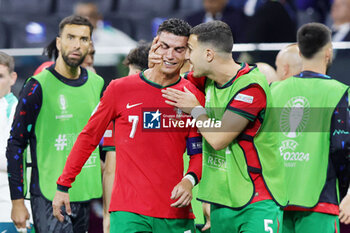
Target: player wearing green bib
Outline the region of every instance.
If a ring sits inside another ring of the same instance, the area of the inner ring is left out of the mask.
[[[326,26],[317,23],[307,24],[300,28],[297,34],[297,38],[302,60],[303,68],[301,73],[280,82],[273,83],[271,89],[276,112],[274,121],[278,123],[274,131],[278,133],[279,142],[278,151],[283,159],[286,171],[287,192],[289,201],[284,213],[283,233],[306,233],[315,232],[330,233],[339,232],[338,182],[336,165],[332,160],[332,153],[339,157],[348,156],[349,152],[346,148],[349,140],[347,136],[340,132],[349,132],[348,111],[348,87],[326,75],[326,70],[332,60],[331,32]],[[336,142],[333,135],[339,132],[341,141]],[[350,213],[340,210],[343,217],[348,218]]]
[[[32,173],[30,188],[32,212],[36,232],[42,233],[51,232],[87,232],[89,216],[89,200],[100,197],[102,193],[100,162],[98,151],[94,151],[90,160],[85,164],[82,172],[69,192],[71,196],[72,212],[70,216],[65,215],[65,221],[61,224],[52,214],[52,201],[57,187],[55,182],[62,171],[69,153],[78,135],[88,120],[99,101],[103,85],[103,79],[97,75],[85,69],[80,66],[89,50],[92,26],[87,19],[77,16],[72,16],[64,18],[60,24],[60,35],[56,40],[56,44],[59,54],[55,64],[29,79],[23,89],[19,101],[15,116],[7,151],[9,180],[12,203],[12,219],[17,227],[25,227],[25,219],[28,213],[23,201],[27,191],[25,183],[27,179],[25,169],[26,153],[22,153],[30,143]]]
[[[192,115],[203,126],[197,125],[203,137],[203,177],[199,187],[198,199],[211,203],[211,232],[249,232],[253,233],[274,232],[279,232],[282,221],[282,212],[280,207],[287,204],[284,185],[284,172],[282,159],[275,151],[277,144],[277,139],[274,134],[264,131],[270,112],[271,96],[268,84],[264,76],[255,66],[251,67],[244,63],[240,65],[233,60],[232,55],[233,38],[229,26],[219,20],[207,23],[201,24],[193,28],[188,42],[189,58],[194,70],[187,77],[206,93],[205,109],[200,106],[193,94],[188,91],[182,92],[169,88],[163,92],[169,103]],[[206,123],[211,121],[218,123],[207,127]],[[198,78],[203,76],[207,78]]]

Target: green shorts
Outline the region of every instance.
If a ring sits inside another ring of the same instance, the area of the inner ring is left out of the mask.
[[[283,217],[283,212],[279,206],[275,202],[271,200],[266,200],[251,204],[240,210],[234,210],[229,208],[221,207],[217,205],[211,205],[211,233],[239,233],[280,233],[282,225]]]
[[[333,215],[322,213],[307,211],[284,211],[283,228],[283,233],[308,233],[312,232],[333,233],[340,233],[339,226],[339,219],[337,215]]]
[[[148,232],[157,233],[195,233],[195,227],[193,219],[175,219],[157,218],[133,213],[129,212],[119,211],[111,212],[110,217],[110,232],[117,233],[144,233]]]

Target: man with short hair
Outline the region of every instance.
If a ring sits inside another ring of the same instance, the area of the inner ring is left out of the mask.
[[[204,100],[204,96],[188,81],[180,77],[180,70],[185,60],[186,48],[190,27],[187,23],[179,19],[170,19],[165,21],[159,26],[158,33],[160,45],[158,51],[162,56],[162,62],[154,67],[143,72],[112,81],[107,88],[97,109],[79,136],[70,154],[62,174],[57,181],[58,187],[53,203],[54,215],[62,222],[63,218],[59,210],[63,204],[69,213],[69,196],[68,191],[85,162],[98,144],[110,122],[114,120],[115,126],[116,171],[110,206],[110,232],[121,233],[152,232],[156,233],[179,232],[194,233],[194,216],[191,210],[192,188],[201,179],[201,165],[202,161],[201,146],[201,138],[194,126],[184,126],[185,122],[192,122],[188,115],[166,104],[162,97],[161,90],[169,86],[182,90],[186,88],[192,90],[200,100]],[[184,177],[183,156],[187,143],[187,152],[190,156],[190,165]]]
[[[40,233],[53,232],[86,232],[88,228],[89,214],[89,203],[91,199],[98,198],[102,195],[100,161],[98,151],[94,151],[92,157],[85,165],[74,186],[70,191],[72,206],[70,215],[65,215],[65,221],[61,223],[52,215],[52,202],[56,188],[55,182],[63,168],[70,150],[78,134],[86,123],[99,100],[104,82],[102,78],[80,66],[88,53],[91,40],[92,26],[88,20],[79,16],[70,16],[63,19],[59,26],[59,35],[56,39],[56,44],[58,51],[58,57],[55,64],[36,75],[29,78],[21,93],[13,124],[10,138],[8,142],[7,152],[9,181],[12,203],[12,220],[18,228],[23,228],[28,217],[28,209],[23,205],[27,190],[26,181],[26,166],[32,167],[30,188],[31,202],[35,231]],[[26,149],[30,144],[31,164],[26,164]]]
[[[284,177],[283,162],[279,155],[273,151],[277,144],[277,138],[272,134],[265,131],[267,120],[270,116],[271,96],[268,84],[264,76],[255,66],[251,68],[247,63],[237,64],[232,57],[233,36],[228,25],[220,21],[212,21],[192,28],[188,43],[190,61],[193,66],[193,72],[186,76],[205,91],[206,95],[205,109],[201,107],[194,95],[188,89],[183,92],[169,88],[163,91],[164,96],[169,99],[165,102],[193,115],[197,121],[206,122],[211,120],[220,121],[222,126],[208,128],[204,127],[198,127],[203,137],[203,176],[199,188],[198,200],[211,203],[211,232],[277,232],[282,222],[282,211],[280,207],[287,203],[284,187]]]
[[[147,69],[148,67],[148,56],[151,45],[150,44],[143,41],[140,41],[137,46],[137,47],[131,50],[125,59],[124,58],[123,64],[129,68],[129,72],[128,75],[130,75],[135,74]]]
[[[301,72],[302,66],[302,62],[297,44],[291,44],[280,50],[281,51],[277,54],[275,62],[277,75],[279,79],[279,80],[283,80]]]
[[[349,207],[350,194],[346,195],[339,209],[338,184],[344,176],[340,174],[345,172],[349,166],[348,156],[349,152],[349,136],[341,132],[349,132],[348,93],[349,87],[331,78],[326,72],[332,61],[333,52],[330,30],[322,24],[316,23],[308,23],[299,29],[297,35],[297,43],[300,51],[302,62],[302,72],[280,82],[272,83],[271,88],[276,114],[277,129],[279,141],[279,147],[278,151],[284,160],[286,175],[287,192],[289,201],[288,205],[284,210],[283,233],[300,233],[319,232],[328,233],[339,232],[339,220],[348,224],[350,215]],[[349,174],[345,174],[345,177],[349,180]]]

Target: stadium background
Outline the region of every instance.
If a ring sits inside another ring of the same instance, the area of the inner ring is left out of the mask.
[[[42,62],[47,61],[47,57],[41,55],[44,47],[57,35],[59,21],[72,13],[74,6],[80,0],[0,0],[0,50],[5,52],[15,57],[16,69],[19,77],[13,89],[14,94],[18,96],[20,90],[24,82]],[[104,23],[124,32],[136,41],[142,40],[151,41],[159,24],[166,18],[175,17],[183,18],[195,12],[203,9],[203,0],[104,0],[96,1],[88,1],[95,2],[104,18]],[[297,28],[304,23],[316,21],[331,25],[329,14],[332,0],[304,1],[291,0],[295,6],[296,18],[295,22]],[[235,44],[233,55],[241,61],[256,62],[266,62],[274,66],[274,58],[278,51],[287,44],[282,43],[266,44]],[[119,64],[113,65],[102,65],[95,66],[96,71],[104,78],[107,85],[111,79],[121,77],[127,74],[126,68],[122,65],[120,60]],[[126,55],[131,48],[127,47],[112,46],[114,47],[96,47],[96,54],[117,54]],[[350,46],[348,42],[335,43],[335,47],[347,51],[349,60],[339,62],[343,64],[350,64]],[[242,9],[243,5],[247,0],[230,0],[228,4],[233,7]],[[349,66],[341,65],[333,69],[341,69],[343,74],[349,72]],[[333,77],[339,79],[349,85],[348,77]],[[280,26],[277,21],[273,26],[277,32]],[[247,52],[249,59],[245,56],[238,58],[243,52]],[[277,42],[295,42],[293,41],[273,41]]]
[[[152,41],[158,26],[164,19],[174,17],[183,18],[203,9],[203,0],[92,0],[88,1],[84,0],[0,0],[0,50],[5,52],[15,57],[15,70],[18,74],[18,78],[12,92],[18,96],[25,80],[32,75],[37,67],[42,63],[48,60],[47,56],[42,56],[43,48],[49,44],[51,40],[57,36],[59,22],[65,17],[72,14],[75,4],[79,2],[95,2],[104,18],[104,23],[120,30],[127,34],[136,41],[143,40]],[[274,67],[274,59],[278,51],[293,41],[261,41],[263,43],[238,43],[233,46],[233,56],[240,61],[246,61],[250,63],[259,62],[266,62]],[[329,13],[331,8],[332,0],[289,0],[295,3],[299,2],[299,8],[295,6],[295,17],[296,29],[305,23],[315,21],[323,23],[329,26],[332,24]],[[335,42],[334,46],[336,54],[340,49],[348,55],[339,58],[332,68],[330,74],[341,74],[332,76],[350,86],[350,80],[347,76],[350,70],[350,42]],[[114,65],[102,64],[94,66],[98,74],[105,78],[105,87],[113,79],[127,75],[127,68],[121,64],[122,59],[119,59],[119,63]],[[96,54],[105,55],[117,54],[124,57],[133,47],[117,46],[106,46],[104,47],[95,47]],[[228,5],[241,9],[247,0],[230,0]],[[271,26],[278,32],[284,26],[277,24],[280,22],[274,22]]]

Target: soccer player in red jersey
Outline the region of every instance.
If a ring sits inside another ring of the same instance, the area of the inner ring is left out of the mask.
[[[106,151],[105,161],[105,165],[103,171],[103,224],[104,232],[106,233],[110,232],[110,218],[109,209],[115,174],[116,160],[114,126],[114,122],[111,122],[105,132],[103,142],[103,150]],[[151,45],[142,41],[140,41],[136,48],[132,49],[127,56],[123,62],[123,65],[128,66],[129,70],[128,76],[139,73],[144,70],[148,69],[148,56]]]
[[[162,63],[141,73],[129,76],[112,81],[106,90],[97,109],[79,136],[69,156],[62,174],[57,181],[58,187],[53,203],[54,215],[61,221],[65,220],[63,214],[70,214],[69,197],[68,190],[81,170],[91,153],[96,148],[110,121],[114,121],[116,132],[115,138],[116,156],[116,173],[110,206],[111,218],[111,232],[178,232],[194,232],[193,214],[189,205],[192,198],[191,190],[201,177],[202,156],[201,151],[201,138],[196,129],[191,123],[191,118],[172,106],[166,104],[161,92],[162,88],[171,87],[180,90],[189,89],[204,103],[204,96],[194,85],[179,76],[181,68],[185,60],[186,47],[190,29],[189,25],[181,19],[170,19],[163,22],[158,29],[158,35],[161,45],[157,52],[163,55]],[[187,148],[190,159],[189,169],[184,177],[183,170],[183,154]],[[66,213],[61,213],[61,205],[65,205]]]

